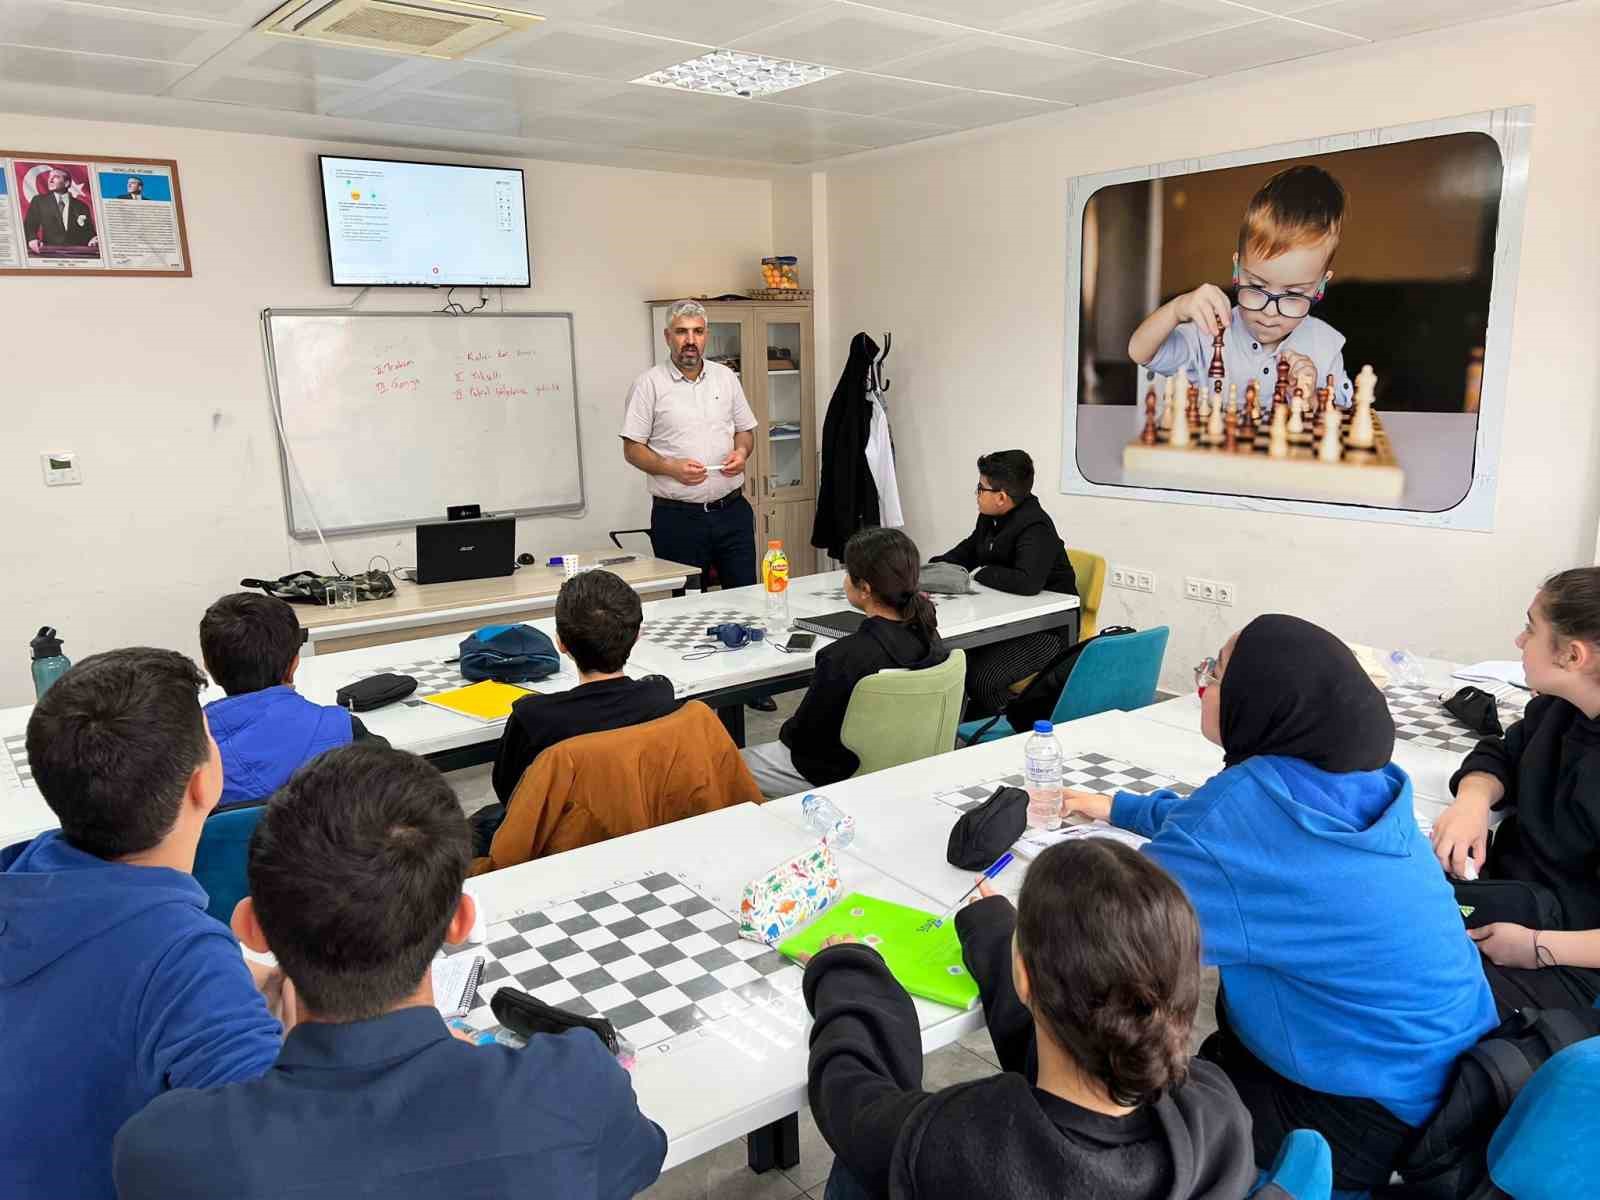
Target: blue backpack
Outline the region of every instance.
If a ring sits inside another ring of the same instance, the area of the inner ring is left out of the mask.
[[[556,673],[560,667],[560,657],[550,638],[537,629],[525,624],[486,626],[475,631],[460,643],[460,672],[465,679],[473,681],[493,680],[510,683],[540,680]]]

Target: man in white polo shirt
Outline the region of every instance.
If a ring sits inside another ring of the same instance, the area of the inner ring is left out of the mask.
[[[628,396],[621,431],[625,460],[645,473],[652,500],[651,537],[655,556],[705,569],[714,565],[723,587],[748,586],[758,582],[753,510],[742,492],[746,462],[754,447],[755,418],[736,373],[724,365],[703,360],[708,328],[705,309],[696,301],[679,301],[668,310],[664,330],[671,363],[652,367],[635,380]]]

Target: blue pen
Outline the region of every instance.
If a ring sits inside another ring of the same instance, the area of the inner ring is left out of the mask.
[[[934,921],[935,927],[939,926],[963,904],[979,887],[986,880],[992,881],[1010,865],[1014,857],[1012,851],[1008,851],[995,861],[962,896]]]

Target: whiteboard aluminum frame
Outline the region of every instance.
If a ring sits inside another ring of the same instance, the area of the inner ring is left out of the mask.
[[[329,308],[264,308],[260,315],[269,401],[273,410],[273,433],[277,442],[286,528],[291,537],[300,541],[315,541],[321,536],[338,536],[406,528],[441,519],[437,512],[413,519],[329,528],[297,529],[295,523],[290,460],[277,381],[277,368],[270,321],[274,317],[315,316],[432,318],[457,321],[475,319],[446,313],[407,311],[353,312],[340,306]],[[566,318],[573,369],[572,399],[576,438],[579,498],[576,503],[497,511],[495,516],[527,517],[584,512],[588,506],[584,477],[582,432],[575,336],[575,317],[571,311],[530,312],[513,311],[487,314],[495,318]]]
[[[1070,178],[1066,206],[1067,238],[1060,493],[1068,495],[1135,500],[1482,532],[1492,532],[1511,350],[1512,322],[1520,264],[1534,107],[1518,106],[1314,138]],[[1179,177],[1203,171],[1394,143],[1462,132],[1484,133],[1493,139],[1502,153],[1503,166],[1485,347],[1485,365],[1474,447],[1473,476],[1465,496],[1449,510],[1430,512],[1347,503],[1306,501],[1145,486],[1096,483],[1082,474],[1077,461],[1077,435],[1083,214],[1096,191],[1119,183]]]

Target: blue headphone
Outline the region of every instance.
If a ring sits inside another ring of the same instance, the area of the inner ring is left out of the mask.
[[[692,660],[706,657],[712,654],[738,650],[752,643],[763,641],[766,635],[765,629],[736,622],[727,622],[706,628],[706,635],[721,643],[720,647],[708,646],[696,649],[682,656],[684,660]]]

